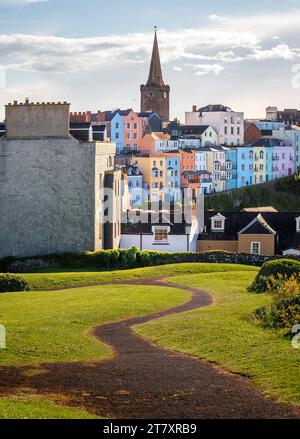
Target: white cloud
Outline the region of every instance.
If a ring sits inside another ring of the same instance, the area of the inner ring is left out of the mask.
[[[248,55],[247,59],[254,59],[259,61],[262,60],[278,59],[289,60],[293,60],[299,56],[296,51],[290,49],[288,45],[284,44],[280,44],[275,47],[272,48],[267,50],[263,50],[255,49],[253,54]]]
[[[224,67],[218,64],[196,64],[198,65],[190,64],[186,64],[186,66],[191,68],[195,71],[195,75],[198,76],[202,76],[210,74],[219,75],[223,70],[224,72]]]
[[[284,40],[282,31],[289,33],[291,29],[298,33],[298,24],[300,20],[300,11],[279,14],[273,13],[266,15],[231,17],[210,16],[210,26],[205,28],[182,29],[175,32],[163,30],[159,31],[159,41],[163,63],[175,62],[177,68],[182,68],[186,62],[195,62],[195,67],[202,64],[218,66],[223,69],[227,64],[240,63],[244,61],[260,61],[274,59],[279,59],[291,61],[297,58],[299,49],[290,47]],[[148,63],[152,48],[153,38],[153,33],[133,33],[121,35],[99,36],[87,38],[67,38],[52,36],[42,36],[18,34],[0,35],[0,59],[9,69],[48,72],[68,72],[100,69],[109,65],[115,65],[119,62],[136,63]],[[274,47],[269,47],[275,37],[280,39],[281,43]],[[20,3],[26,3],[26,0],[14,0]],[[27,0],[28,3],[40,0]],[[204,74],[200,68],[199,74]],[[297,32],[295,30],[297,23]]]

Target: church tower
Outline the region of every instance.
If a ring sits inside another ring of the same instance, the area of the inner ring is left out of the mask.
[[[151,111],[156,113],[162,118],[163,122],[169,122],[170,118],[169,103],[170,87],[164,84],[162,73],[159,50],[157,36],[156,27],[155,32],[154,43],[151,62],[149,77],[146,85],[141,85],[141,112],[146,112]]]

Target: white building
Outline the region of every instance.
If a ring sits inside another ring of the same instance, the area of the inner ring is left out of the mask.
[[[149,218],[148,222],[134,221],[130,221],[126,224],[122,224],[121,240],[120,249],[127,249],[137,247],[140,251],[144,250],[163,251],[171,253],[184,252],[196,252],[198,234],[200,229],[198,225],[198,221],[195,219],[189,224],[182,221],[179,224],[161,215],[157,220]]]
[[[244,112],[233,112],[230,108],[219,105],[209,105],[209,106],[198,109],[195,105],[192,112],[186,112],[185,119],[186,125],[207,125],[212,127],[218,134],[218,144],[236,146],[240,145],[244,143]]]

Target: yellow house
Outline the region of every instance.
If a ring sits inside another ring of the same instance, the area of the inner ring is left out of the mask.
[[[161,199],[164,199],[166,186],[166,157],[160,154],[157,154],[149,156],[133,157],[130,164],[139,166],[140,170],[144,176],[144,181],[147,187],[146,188],[148,191],[149,196],[152,201],[157,201]]]

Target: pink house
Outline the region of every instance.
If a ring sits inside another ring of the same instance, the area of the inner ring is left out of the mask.
[[[143,137],[143,123],[141,118],[132,110],[126,115],[125,114],[123,119],[124,123],[124,147],[133,150],[137,151],[140,147],[140,143]]]

